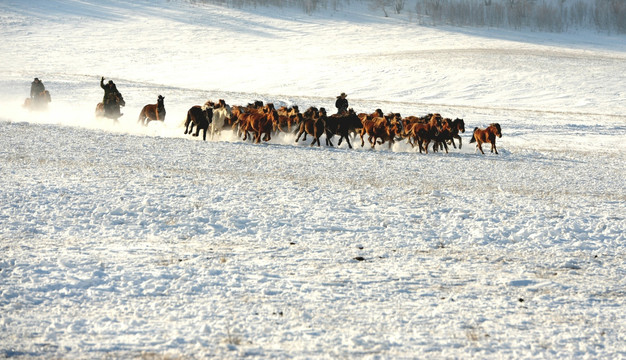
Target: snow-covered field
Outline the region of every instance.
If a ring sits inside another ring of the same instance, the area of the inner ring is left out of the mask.
[[[103,358],[179,359],[206,358],[571,358],[616,359],[626,357],[626,145],[626,37],[590,33],[551,34],[483,29],[421,27],[401,16],[386,19],[364,9],[308,14],[284,9],[232,9],[161,0],[8,0],[0,2],[0,309],[0,358],[82,359]],[[217,140],[204,142],[183,134],[182,121],[189,106],[223,98],[230,104],[245,104],[257,99],[281,105],[323,106],[331,110],[337,94],[344,91],[357,113],[381,109],[414,116],[434,112],[466,119],[463,148],[425,156],[403,143],[375,148],[317,147],[294,143],[295,135],[280,135],[264,144],[245,143],[227,131]],[[102,99],[99,78],[113,79],[128,102],[119,124],[94,119],[95,104]],[[472,128],[500,122],[499,155],[477,153],[469,142]],[[35,75],[43,80],[53,97],[48,113],[30,113],[20,107]],[[166,121],[143,128],[135,123],[142,105],[156,102],[157,95],[165,95]]]

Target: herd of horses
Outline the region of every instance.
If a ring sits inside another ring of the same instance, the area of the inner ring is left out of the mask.
[[[431,144],[433,153],[444,149],[447,154],[449,143],[455,148],[458,140],[458,148],[462,148],[462,139],[460,134],[465,132],[465,120],[458,118],[454,119],[446,118],[437,113],[420,116],[411,116],[403,117],[398,113],[389,113],[385,115],[382,110],[378,109],[372,113],[357,113],[351,108],[346,112],[329,115],[325,108],[312,106],[302,113],[297,106],[275,108],[273,104],[256,101],[245,106],[234,105],[230,107],[223,99],[216,102],[208,101],[203,105],[195,105],[188,110],[184,123],[185,129],[184,134],[191,134],[198,137],[203,130],[203,141],[210,134],[211,139],[225,129],[231,129],[245,141],[250,139],[256,143],[270,140],[273,135],[280,133],[296,134],[295,142],[306,141],[308,135],[312,140],[310,146],[321,146],[320,137],[325,134],[325,146],[334,146],[332,140],[338,135],[338,146],[345,140],[349,148],[352,148],[351,138],[360,137],[362,148],[365,144],[365,137],[372,148],[387,143],[389,148],[397,141],[406,140],[413,147],[418,146],[420,153],[427,153]],[[475,128],[470,143],[476,143],[476,147],[483,154],[482,144],[486,143],[491,144],[491,152],[497,154],[496,138],[502,136],[500,124],[494,123],[484,129]]]
[[[465,132],[465,124],[463,119],[457,118],[453,120],[434,113],[423,116],[411,116],[403,117],[398,113],[384,114],[382,110],[378,109],[372,113],[357,113],[351,108],[344,112],[329,115],[325,108],[312,106],[302,113],[297,106],[275,108],[273,104],[256,101],[243,106],[236,105],[230,106],[222,99],[217,102],[208,101],[203,105],[195,105],[188,110],[184,123],[184,134],[199,136],[201,130],[205,141],[208,133],[212,139],[224,129],[231,129],[245,141],[249,139],[257,143],[271,140],[272,135],[283,132],[296,135],[295,142],[307,141],[307,136],[312,137],[311,145],[321,146],[320,137],[325,134],[325,146],[334,146],[332,140],[338,135],[338,146],[345,140],[349,148],[353,147],[351,141],[359,137],[361,141],[361,147],[365,146],[365,136],[372,149],[387,142],[389,149],[395,142],[405,140],[413,147],[418,146],[420,153],[428,153],[430,145],[433,152],[444,151],[448,153],[448,144],[456,148],[456,139],[459,149],[463,146],[460,134]],[[493,123],[484,129],[475,127],[470,143],[476,143],[476,148],[483,154],[482,144],[491,144],[491,152],[497,154],[496,139],[502,136],[500,124]],[[157,103],[145,105],[140,112],[137,122],[145,126],[151,121],[165,121],[164,96],[158,95]],[[120,107],[126,105],[120,94],[113,107],[106,109],[102,102],[96,106],[96,117],[107,117],[116,120],[121,116]],[[26,99],[24,106],[34,110],[40,110],[46,107],[51,98],[46,90],[47,97],[43,94],[36,103]]]

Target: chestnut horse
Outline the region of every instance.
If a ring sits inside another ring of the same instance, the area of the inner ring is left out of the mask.
[[[164,97],[158,94],[157,104],[153,104],[145,105],[141,111],[138,119],[138,123],[140,123],[146,127],[151,120],[164,121],[166,113],[164,106]]]
[[[326,125],[326,121],[327,117],[326,110],[323,108],[318,109],[314,107],[311,107],[305,111],[300,122],[297,137],[295,141],[297,143],[300,139],[300,137],[304,134],[303,140],[306,140],[306,135],[308,134],[312,136],[313,140],[310,145],[313,146],[316,142],[318,147],[321,145],[319,140],[320,136],[324,133]]]
[[[363,126],[360,132],[361,144],[362,148],[364,145],[364,135],[367,134],[372,150],[377,144],[381,145],[386,141],[388,141],[388,147],[391,148],[396,136],[402,133],[401,119],[400,114],[391,114],[386,117],[376,117],[362,121]]]
[[[50,94],[48,90],[44,90],[33,98],[26,98],[23,107],[32,110],[43,110],[47,109],[48,103],[52,102]]]
[[[418,122],[413,122],[408,125],[407,126],[404,131],[404,137],[408,138],[408,142],[414,147],[417,142],[421,154],[423,150],[427,155],[429,143],[434,140],[437,135],[440,131],[442,120],[443,120],[440,114],[436,113],[430,116],[430,120],[426,123]]]
[[[260,108],[253,108],[244,113],[239,115],[239,126],[240,132],[244,134],[244,142],[249,137],[248,130],[254,134],[254,143],[260,143],[262,134],[265,134],[262,139],[264,141],[271,141],[271,134],[276,125],[278,124],[279,118],[278,114],[272,103],[270,103]]]
[[[287,133],[292,133],[292,127],[299,123],[301,118],[301,114],[300,114],[298,106],[294,105],[293,107],[289,108],[283,106],[277,110],[279,117],[279,121],[278,125],[277,130]]]
[[[497,154],[498,154],[496,147],[496,136],[500,138],[502,137],[501,128],[498,123],[492,123],[485,129],[480,129],[477,127],[474,129],[472,138],[469,143],[477,143],[476,147],[484,154],[482,147],[482,143],[491,143],[491,152]]]

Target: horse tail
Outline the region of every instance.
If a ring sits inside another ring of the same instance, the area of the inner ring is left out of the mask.
[[[186,116],[182,122],[181,120],[181,126],[186,126],[191,123],[191,120],[190,111],[188,111]]]
[[[472,137],[470,141],[470,143],[472,143],[476,142],[475,135],[476,130],[478,130],[478,127],[475,127],[473,132]]]

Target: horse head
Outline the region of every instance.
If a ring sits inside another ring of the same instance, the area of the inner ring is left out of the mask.
[[[125,102],[121,94],[122,93],[117,92],[116,94],[115,92],[115,101],[118,105],[123,107],[125,106]]]
[[[452,122],[457,125],[456,126],[458,130],[459,131],[463,133],[465,132],[465,125],[464,120],[460,118],[457,118]]]
[[[51,98],[50,94],[48,90],[44,90],[41,94],[41,98],[44,99],[45,102],[51,102]]]
[[[496,129],[495,130],[496,135],[500,138],[502,137],[501,128],[499,124],[500,123],[494,123],[489,125]]]

